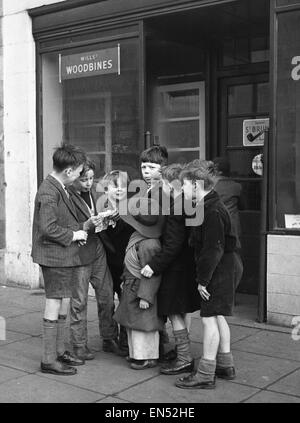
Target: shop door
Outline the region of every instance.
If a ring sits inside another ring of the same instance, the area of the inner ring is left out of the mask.
[[[263,153],[263,146],[251,145],[243,146],[243,120],[269,118],[269,87],[267,75],[256,75],[248,77],[229,78],[222,80],[220,88],[221,96],[221,119],[220,126],[221,130],[219,150],[221,155],[227,156],[230,162],[231,170],[231,177],[242,185],[244,209],[240,210],[242,255],[244,266],[244,274],[238,289],[239,292],[250,294],[258,294],[260,245],[262,176],[255,173],[252,166],[255,157]]]
[[[167,147],[169,154],[169,163],[179,162],[180,163],[186,163],[198,158],[205,158],[205,84],[202,80],[201,82],[186,83],[167,85],[163,85],[156,88],[155,97],[155,106],[154,141]]]

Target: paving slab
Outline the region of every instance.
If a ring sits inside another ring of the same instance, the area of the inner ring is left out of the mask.
[[[44,309],[45,305],[45,294],[41,291],[37,292],[25,289],[21,289],[16,287],[6,287],[0,286],[0,301],[17,307],[17,308],[22,307],[22,309],[26,309],[30,311],[40,311]]]
[[[118,394],[118,397],[123,399],[132,401],[136,403],[218,403],[235,403],[240,402],[248,398],[260,390],[242,385],[234,384],[230,382],[221,380],[217,380],[217,387],[213,390],[201,390],[193,389],[189,390],[177,388],[174,384],[175,380],[180,376],[164,376],[162,375],[141,383]]]
[[[31,312],[31,310],[18,306],[10,304],[7,304],[6,299],[5,301],[0,299],[0,312],[1,316],[7,319],[8,318],[12,317],[21,316],[29,312]]]
[[[295,397],[293,396],[276,393],[267,391],[261,391],[249,399],[244,402],[247,403],[296,403],[300,403],[300,398]]]
[[[234,343],[233,348],[237,350],[270,356],[286,359],[300,361],[300,341],[294,341],[291,336],[291,334],[267,331],[262,331],[243,340]]]
[[[37,337],[32,337],[21,341],[11,343],[0,348],[0,365],[6,365],[10,367],[30,373],[33,373],[39,370],[41,360],[42,348],[42,339]]]
[[[275,391],[286,394],[294,395],[299,397],[299,402],[300,400],[300,367],[298,370],[286,376],[279,381],[271,385],[266,389],[270,390]]]
[[[28,376],[6,382],[0,385],[0,402],[5,403],[84,403],[95,402],[101,398],[101,395],[68,385],[67,390],[65,384],[55,380],[51,380],[35,375],[26,375]],[[66,379],[66,376],[61,376],[61,379]],[[76,376],[68,376],[68,378],[74,377]]]
[[[6,339],[4,340],[0,340],[0,347],[8,344],[11,343],[27,339],[31,338],[31,335],[6,330]]]
[[[261,388],[265,387],[291,372],[299,368],[299,363],[295,361],[291,361],[283,359],[271,357],[238,351],[234,351],[234,359],[237,377],[233,382]]]
[[[1,384],[6,381],[28,375],[28,373],[21,371],[13,369],[3,366],[0,365],[0,384]],[[1,397],[0,400],[1,402]]]
[[[87,361],[85,365],[77,367],[78,371],[77,375],[68,378],[64,382],[70,385],[88,389],[95,392],[98,392],[104,395],[110,395],[115,394],[133,385],[138,384],[148,379],[158,375],[159,371],[158,367],[141,371],[130,369],[128,364],[125,358],[119,357],[113,354],[108,354],[101,352],[96,354],[96,358],[91,361]],[[55,380],[60,380],[60,376],[39,373],[43,377]]]
[[[25,314],[27,315],[8,318],[6,322],[6,326],[7,330],[29,335],[34,336],[40,336],[42,333],[42,314],[39,312],[33,312]]]
[[[252,335],[256,334],[261,330],[248,327],[234,325],[230,325],[231,337],[231,342],[232,344],[238,341],[248,337]],[[193,341],[198,342],[202,342],[203,340],[203,329],[202,324],[197,320],[192,318],[192,322],[190,330],[190,339]]]

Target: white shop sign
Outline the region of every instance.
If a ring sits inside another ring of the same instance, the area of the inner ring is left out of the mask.
[[[265,130],[269,128],[269,118],[264,118],[262,119],[249,119],[243,121],[243,146],[263,146],[264,144]]]

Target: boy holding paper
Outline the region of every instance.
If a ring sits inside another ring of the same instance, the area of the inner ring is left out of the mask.
[[[118,326],[112,317],[114,312],[113,283],[110,271],[107,265],[106,253],[98,232],[106,228],[113,218],[113,214],[106,213],[104,217],[103,213],[97,214],[95,201],[91,189],[93,184],[95,167],[93,163],[88,160],[85,164],[79,178],[70,189],[71,193],[71,197],[76,209],[79,222],[83,223],[83,228],[88,231],[89,236],[85,245],[80,247],[79,254],[81,265],[76,270],[76,276],[74,279],[70,309],[70,323],[71,341],[75,355],[83,360],[92,360],[95,356],[88,348],[87,343],[88,339],[87,330],[87,308],[89,281],[94,288],[97,303],[99,322],[99,330],[103,340],[103,351],[107,352],[111,352],[121,355],[117,340],[118,336]]]

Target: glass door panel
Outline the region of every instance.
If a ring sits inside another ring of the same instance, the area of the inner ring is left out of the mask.
[[[158,135],[159,144],[166,146],[170,154],[170,162],[180,161],[182,163],[198,158],[205,158],[205,101],[204,82],[189,83],[161,86],[157,88],[155,98],[155,139]]]

